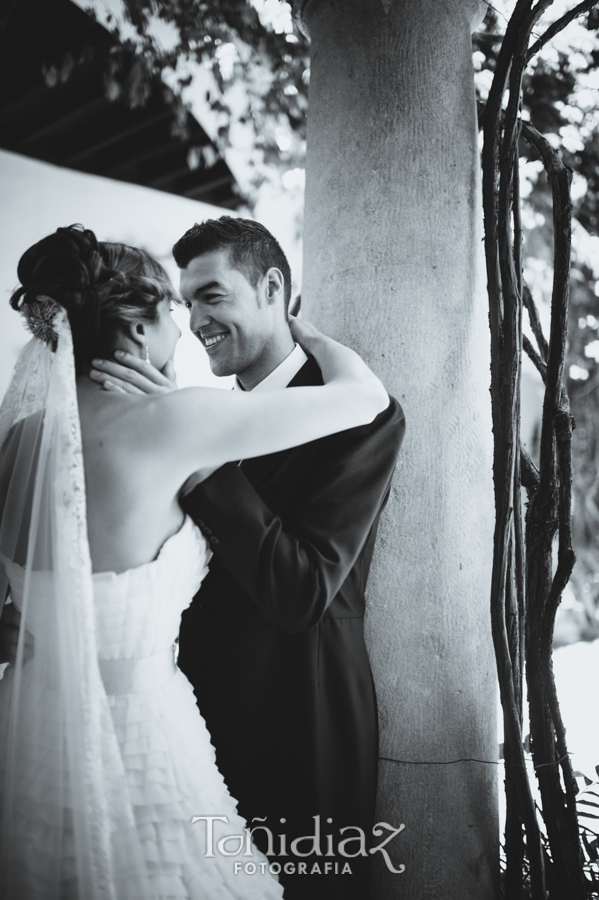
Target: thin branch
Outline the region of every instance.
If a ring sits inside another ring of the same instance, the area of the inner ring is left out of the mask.
[[[571,458],[572,418],[569,411],[569,403],[565,390],[562,390],[559,409],[555,417],[554,425],[559,473],[559,499],[558,503],[559,527],[558,566],[552,581],[547,603],[544,641],[550,648],[553,632],[551,621],[557,611],[563,591],[570,577],[575,561],[575,556],[572,547],[571,502],[572,469]]]
[[[571,543],[571,423],[567,398],[562,382],[566,345],[571,246],[571,224],[570,171],[547,140],[528,123],[522,123],[522,136],[536,148],[543,161],[552,190],[554,235],[554,270],[549,347],[547,354],[541,436],[539,485],[529,504],[527,519],[527,544],[529,548],[529,569],[527,575],[527,595],[529,606],[527,634],[527,676],[534,764],[553,762],[566,752],[565,733],[558,704],[552,668],[552,640],[556,613],[563,590],[571,575],[574,559]],[[552,895],[582,898],[585,893],[575,802],[576,788],[570,762],[562,766],[565,795],[559,778],[551,768],[537,773],[552,860],[550,891]],[[552,578],[552,541],[559,526],[558,570]]]
[[[500,123],[502,102],[511,66],[513,52],[518,40],[521,24],[531,7],[531,0],[519,0],[507,25],[506,33],[497,58],[493,80],[484,110],[483,181],[483,200],[485,224],[485,245],[490,305],[490,320],[492,337],[497,341],[501,341],[502,315],[502,294],[497,252],[498,234],[496,186],[498,166]],[[494,430],[501,428],[501,423],[494,420]],[[495,354],[492,354],[492,370],[494,365]],[[498,378],[497,370],[493,377]]]
[[[520,296],[506,229],[509,224],[511,170],[515,156],[515,133],[519,127],[518,110],[522,68],[512,73],[513,58],[516,51],[523,57],[529,40],[523,38],[522,31],[529,29],[532,0],[518,0],[497,59],[495,74],[484,113],[483,194],[485,225],[485,251],[487,268],[491,333],[491,379],[493,426],[495,436],[494,471],[496,518],[491,596],[491,618],[504,720],[506,771],[506,790],[510,807],[509,821],[506,825],[506,841],[513,849],[521,846],[518,834],[525,823],[527,851],[532,879],[532,895],[535,900],[545,900],[545,861],[531,788],[525,773],[512,765],[523,761],[522,735],[518,705],[519,657],[512,660],[506,626],[508,559],[512,558],[513,524],[517,445],[514,441],[514,422],[518,413],[517,400],[521,346]],[[511,128],[503,126],[502,102],[509,77],[511,92]],[[513,867],[518,864],[513,857],[509,865],[508,881],[514,886],[520,881]]]
[[[563,162],[557,152],[546,139],[531,124],[522,122],[522,135],[539,153],[544,164],[552,190],[554,214],[554,258],[555,262],[552,298],[552,314],[550,340],[547,361],[547,390],[545,402],[550,404],[549,417],[543,424],[541,439],[541,455],[545,454],[548,465],[553,456],[554,437],[553,433],[554,421],[560,400],[566,342],[571,248],[571,220],[572,206],[570,196],[571,171]],[[541,461],[541,479],[545,467]]]
[[[521,475],[522,485],[526,488],[528,493],[537,489],[539,484],[540,477],[538,469],[525,447],[521,445],[521,450],[520,454],[521,460]]]
[[[575,563],[575,556],[572,545],[571,500],[572,472],[572,450],[571,441],[573,420],[570,414],[567,393],[562,389],[560,401],[560,408],[555,421],[555,429],[560,486],[559,491],[559,532],[558,565],[551,587],[547,603],[548,608],[545,620],[550,631],[546,638],[545,658],[547,694],[555,731],[557,751],[559,755],[566,795],[566,817],[568,821],[568,836],[572,842],[572,858],[579,852],[579,865],[582,860],[580,844],[576,845],[575,839],[578,833],[578,826],[576,802],[577,786],[570,758],[567,753],[566,735],[558,700],[556,687],[551,665],[552,651],[552,641],[555,618],[563,591],[569,580]]]
[[[566,13],[550,26],[544,33],[529,49],[526,58],[526,63],[528,63],[534,55],[540,51],[545,44],[566,27],[570,22],[595,6],[597,6],[598,0],[585,0]]]
[[[523,348],[539,372],[544,382],[546,381],[547,365],[541,358],[534,348],[526,335],[523,335]]]
[[[504,13],[502,12],[489,1],[491,0],[483,0],[483,1],[488,7],[492,9],[501,17],[507,22],[508,22],[508,20]]]
[[[522,259],[523,245],[523,234],[521,214],[520,169],[518,147],[520,132],[519,126],[514,149],[512,211],[514,231],[513,254],[517,283],[517,290],[520,299],[522,297],[523,287],[523,263]],[[521,119],[522,111],[522,105],[520,99],[519,108],[519,114]],[[521,301],[518,305],[521,312]]]
[[[522,297],[529,316],[529,321],[539,349],[542,358],[546,363],[548,352],[548,345],[543,333],[539,315],[537,308],[528,285],[524,282]]]
[[[530,55],[529,44],[534,24],[554,0],[518,0],[499,52],[487,104],[478,117],[484,132],[483,159],[483,197],[491,340],[491,385],[494,437],[494,475],[496,515],[491,593],[491,619],[504,719],[506,772],[506,895],[515,900],[522,897],[522,866],[525,851],[533,900],[546,900],[547,888],[553,900],[582,900],[585,890],[575,804],[575,784],[567,752],[551,665],[551,647],[556,609],[572,570],[571,525],[571,421],[562,382],[566,345],[571,239],[570,172],[543,136],[521,119],[522,77]],[[522,281],[522,265],[518,143],[521,134],[538,149],[552,187],[554,232],[554,265],[550,337],[546,342],[531,294]],[[540,466],[538,470],[519,440],[522,351],[527,352],[545,382],[541,436]],[[519,705],[524,655],[526,659],[532,752],[542,799],[542,810],[535,807],[528,778],[522,779],[518,767],[523,752]],[[522,333],[522,305],[526,306],[538,351]],[[521,529],[521,484],[528,492],[525,547]],[[562,17],[540,41],[548,40],[577,15],[572,10],[569,18]],[[558,527],[560,535],[557,572],[552,576],[553,540]],[[547,851],[540,840],[537,812],[543,817],[548,839]]]

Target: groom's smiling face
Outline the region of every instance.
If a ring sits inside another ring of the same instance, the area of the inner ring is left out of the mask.
[[[262,357],[266,352],[274,329],[277,315],[281,315],[278,304],[268,303],[268,275],[264,276],[254,288],[243,273],[231,265],[228,249],[209,251],[191,260],[187,267],[181,270],[180,292],[186,305],[190,310],[190,328],[206,349],[213,373],[219,376],[236,374],[241,376],[250,369],[259,365]]]

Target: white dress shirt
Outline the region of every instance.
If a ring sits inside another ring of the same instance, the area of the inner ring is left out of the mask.
[[[268,391],[286,388],[303,366],[308,358],[306,354],[300,345],[296,343],[290,354],[268,375],[251,390],[256,391]],[[234,385],[235,390],[245,390],[236,379]]]

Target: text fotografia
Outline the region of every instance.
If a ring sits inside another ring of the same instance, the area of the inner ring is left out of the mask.
[[[278,875],[282,871],[287,874],[308,874],[312,875],[331,874],[352,874],[350,862],[344,862],[342,869],[339,863],[328,861],[320,863],[315,861],[312,865],[304,862],[297,863],[290,861],[283,864],[276,862],[271,863],[250,861],[245,863],[234,862],[234,875],[238,874],[242,871],[249,876],[260,872],[263,876],[267,871],[272,875]]]
[[[249,875],[259,872],[264,875],[267,869],[272,874],[279,874],[282,870],[288,874],[351,874],[350,862],[330,861],[326,857],[342,857],[347,860],[368,856],[377,853],[381,854],[389,871],[398,875],[405,871],[405,865],[401,864],[396,868],[393,864],[387,850],[388,844],[406,828],[403,823],[397,828],[385,822],[377,823],[373,828],[374,837],[379,838],[390,832],[381,843],[368,849],[365,831],[358,826],[347,826],[339,829],[339,839],[335,848],[334,834],[321,834],[321,818],[319,814],[314,818],[314,833],[296,838],[287,845],[287,834],[273,835],[271,829],[262,825],[244,829],[243,834],[225,836],[214,842],[214,822],[228,823],[227,816],[192,816],[191,824],[202,821],[206,823],[206,847],[205,858],[214,858],[217,852],[224,857],[253,857],[252,835],[258,831],[265,832],[267,839],[266,856],[306,858],[315,856],[323,857],[322,862],[259,862],[235,862],[235,875],[242,870]],[[254,818],[251,822],[264,822],[267,818]],[[279,844],[277,853],[274,848],[276,836]],[[332,819],[326,819],[327,823],[332,823]]]

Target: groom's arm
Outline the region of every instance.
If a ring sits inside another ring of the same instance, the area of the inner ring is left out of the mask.
[[[353,568],[388,493],[391,478],[405,429],[404,415],[399,404],[392,398],[389,406],[372,424],[341,433],[322,440],[319,455],[315,457],[314,466],[298,491],[299,501],[283,522],[272,512],[236,465],[228,463],[191,491],[183,500],[183,505],[211,541],[211,548],[257,606],[284,631],[297,632],[315,625],[321,618]]]

